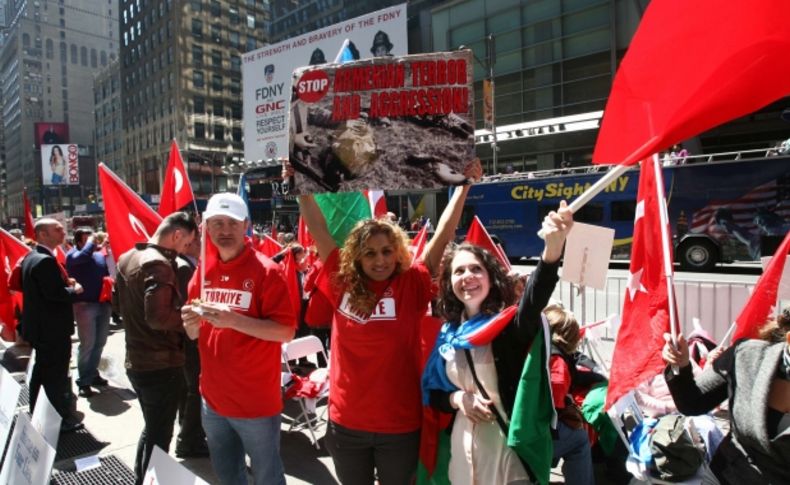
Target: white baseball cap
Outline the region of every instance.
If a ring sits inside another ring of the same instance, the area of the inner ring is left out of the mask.
[[[248,219],[248,209],[244,201],[239,195],[231,193],[220,193],[214,195],[209,199],[206,210],[204,213],[204,219],[207,220],[215,216],[227,216],[239,221],[243,221]]]

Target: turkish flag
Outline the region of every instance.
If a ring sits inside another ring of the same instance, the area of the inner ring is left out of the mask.
[[[24,236],[29,239],[36,240],[35,232],[34,227],[34,219],[32,213],[30,201],[27,194],[26,187],[23,191],[24,215],[25,221]]]
[[[619,163],[632,164],[674,144],[694,136],[725,122],[755,111],[790,93],[790,65],[786,58],[790,48],[790,29],[786,26],[790,13],[790,3],[786,0],[654,0],[649,4],[618,71],[607,103],[594,154],[594,163]]]
[[[495,243],[477,216],[475,215],[468,230],[465,241],[481,247],[487,250],[500,261],[503,266],[508,272],[511,270],[511,266],[507,257],[501,247]]]
[[[768,320],[777,301],[778,288],[790,248],[790,232],[788,232],[783,241],[769,262],[765,270],[758,280],[750,297],[736,320],[736,328],[733,334],[732,341],[744,338],[758,338],[758,331]]]
[[[98,168],[99,180],[104,202],[105,219],[112,252],[117,261],[122,254],[133,248],[136,243],[148,241],[162,221],[162,217],[158,214],[116,175],[101,162]]]
[[[421,227],[419,231],[411,241],[409,247],[410,251],[412,254],[414,260],[418,260],[421,256],[425,248],[428,239],[427,234],[427,224]]]
[[[654,168],[655,161],[651,158],[642,162],[635,215],[630,267],[622,313],[621,325],[618,332],[612,360],[612,367],[606,402],[607,409],[623,395],[643,382],[661,372],[665,366],[661,353],[665,341],[662,335],[670,331],[669,306],[660,223],[658,191]],[[663,186],[660,195],[664,197]]]
[[[364,190],[365,194],[369,202],[372,218],[377,219],[386,215],[388,211],[387,208],[385,194],[383,190]]]
[[[192,190],[190,181],[178,148],[177,142],[173,138],[171,145],[167,168],[165,174],[160,198],[160,202],[158,212],[160,216],[164,217],[180,209],[194,201],[194,195]]]
[[[295,314],[300,318],[301,316],[301,297],[300,284],[298,276],[298,263],[295,258],[293,250],[288,249],[281,264],[284,273],[286,284]]]
[[[9,287],[9,282],[12,272],[19,262],[30,250],[28,246],[0,227],[0,322],[2,326],[2,338],[8,341],[14,341],[17,323],[15,310],[17,306],[21,311],[22,303],[22,293],[17,291],[12,292]]]
[[[309,249],[316,244],[315,243],[310,234],[303,217],[299,216],[298,221],[297,240],[301,246],[305,249],[306,253],[308,267],[312,266],[315,261],[316,257],[315,253]]]
[[[262,253],[267,257],[271,258],[282,250],[284,248],[278,242],[271,237],[265,234],[261,234],[261,240],[258,246],[257,250]]]

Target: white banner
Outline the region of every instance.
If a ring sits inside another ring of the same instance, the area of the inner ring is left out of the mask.
[[[0,456],[4,451],[10,429],[16,411],[18,400],[21,390],[21,386],[4,367],[0,366]]]
[[[352,43],[351,54],[357,59],[378,56],[401,56],[408,53],[406,3],[377,11],[246,53],[242,59],[245,160],[264,160],[288,157],[288,123],[293,71],[300,67],[334,62],[346,38]]]
[[[55,449],[48,444],[39,432],[35,429],[26,413],[19,413],[14,431],[0,475],[0,483],[4,484],[25,485],[44,485],[48,484],[56,453]]]
[[[42,179],[43,185],[79,185],[79,147],[75,144],[57,144],[55,145],[41,145],[41,155]]]

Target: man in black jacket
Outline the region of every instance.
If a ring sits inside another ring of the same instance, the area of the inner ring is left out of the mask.
[[[31,343],[37,354],[30,383],[30,396],[31,412],[35,405],[39,390],[43,385],[48,399],[63,419],[61,430],[73,431],[82,427],[80,420],[72,410],[74,398],[68,373],[71,354],[71,336],[74,332],[74,317],[72,307],[75,296],[83,292],[82,286],[68,276],[65,270],[54,257],[55,248],[65,240],[64,227],[55,219],[44,218],[37,221],[34,228],[38,245],[24,258],[22,265],[23,308],[23,338]]]

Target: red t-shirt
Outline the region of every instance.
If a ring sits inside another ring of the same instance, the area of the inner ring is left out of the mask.
[[[348,308],[346,292],[332,285],[331,278],[339,269],[339,251],[335,249],[326,262],[319,286],[335,305],[331,341],[330,386],[330,419],[344,427],[362,431],[384,433],[404,433],[418,430],[421,424],[420,355],[420,325],[434,291],[428,269],[420,262],[387,282],[370,282],[370,289],[382,295],[371,316],[359,316]]]
[[[550,372],[550,382],[555,408],[561,409],[565,407],[565,397],[569,392],[571,384],[571,376],[567,365],[564,359],[557,355],[552,355],[549,362]]]
[[[200,386],[201,393],[211,407],[222,416],[238,418],[270,417],[280,413],[282,409],[281,386],[281,343],[262,340],[228,328],[218,328],[205,321],[200,325],[199,348],[201,365]],[[270,319],[287,326],[296,327],[296,319],[282,271],[279,266],[262,254],[254,251],[248,243],[240,255],[232,261],[225,263],[218,261],[206,275],[205,301],[227,304],[234,310],[245,315],[261,319]],[[200,268],[195,272],[189,286],[189,299],[200,297],[199,279]]]

